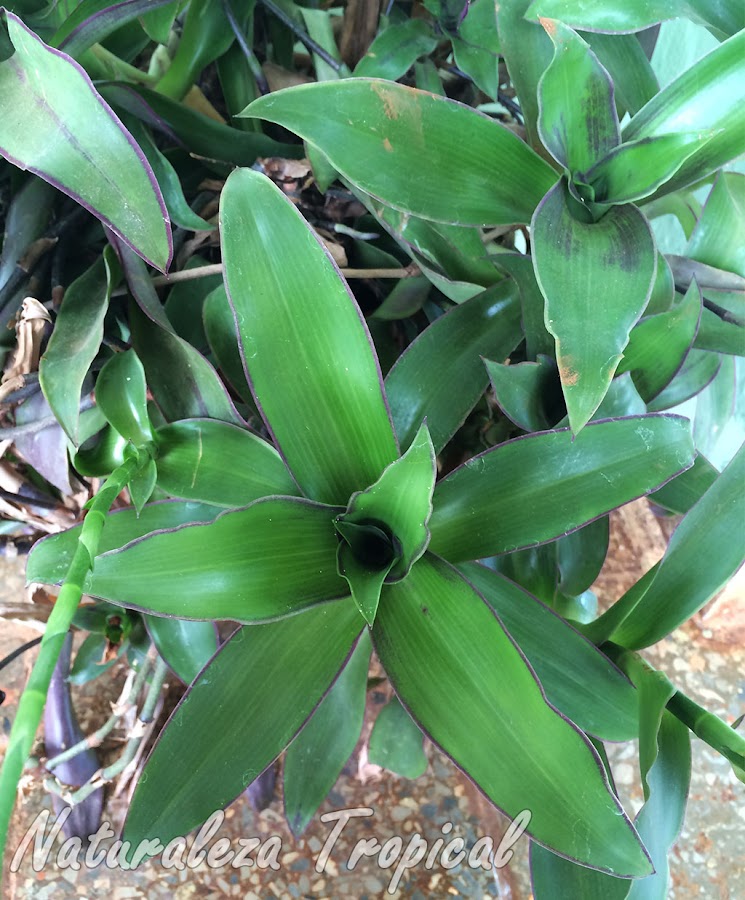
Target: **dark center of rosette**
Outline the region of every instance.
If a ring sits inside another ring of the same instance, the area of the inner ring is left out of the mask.
[[[390,567],[401,555],[401,544],[384,523],[377,520],[369,519],[351,522],[342,515],[333,522],[340,537],[349,546],[352,553],[359,563],[373,570],[379,570]]]

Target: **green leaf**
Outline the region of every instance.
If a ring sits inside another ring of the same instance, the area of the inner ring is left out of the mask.
[[[591,195],[587,199],[600,203],[620,204],[634,202],[649,196],[674,175],[688,158],[697,152],[716,135],[710,133],[682,132],[655,136],[625,143],[615,148],[578,178],[589,186]]]
[[[347,511],[341,519],[346,523],[363,524],[367,522],[383,523],[400,546],[400,560],[395,563],[388,576],[388,580],[399,580],[407,575],[411,567],[423,554],[429,541],[429,531],[427,527],[432,511],[432,498],[436,475],[435,451],[426,424],[422,424],[411,445],[404,455],[386,468],[376,483],[364,491],[356,493],[351,497]]]
[[[497,19],[500,49],[506,64],[510,80],[518,95],[530,144],[540,152],[542,147],[537,130],[538,110],[538,85],[541,77],[552,61],[553,47],[548,35],[538,22],[530,22],[524,17],[532,0],[500,0]]]
[[[601,872],[578,865],[571,860],[560,857],[533,841],[530,848],[530,871],[534,900],[614,900],[625,900],[633,882],[611,876]]]
[[[172,244],[167,210],[153,173],[140,149],[98,93],[86,73],[69,57],[48,47],[12,13],[5,11],[5,19],[14,54],[0,63],[0,154],[17,166],[35,173],[86,207],[139,254],[158,269],[165,271],[171,262]]]
[[[656,870],[654,874],[633,883],[628,897],[638,900],[664,900],[668,897],[669,879],[668,854],[680,831],[683,822],[691,773],[691,743],[689,728],[665,707],[678,691],[663,673],[656,671],[635,654],[626,652],[616,656],[637,687],[639,699],[639,754],[640,772],[645,802],[636,819],[636,825],[650,853]]]
[[[393,696],[378,714],[370,734],[368,750],[368,761],[406,778],[413,779],[417,778],[425,772],[428,762],[423,747],[423,736],[421,731],[401,704],[397,697]]]
[[[371,646],[368,632],[364,631],[349,659],[331,688],[287,750],[284,761],[283,776],[284,809],[288,825],[296,837],[300,836],[335,783],[356,745],[363,727]]]
[[[158,450],[157,462],[159,486],[173,496],[231,507],[243,506],[267,495],[297,496],[298,489],[277,451],[268,443],[251,432],[217,420],[196,419],[173,423],[157,430],[155,439]]]
[[[398,562],[400,557],[390,539],[382,530],[373,526],[364,526],[337,521],[335,526],[342,539],[339,544],[337,556],[337,566],[339,574],[348,582],[350,593],[360,613],[369,626],[374,623],[383,582],[393,566]]]
[[[123,648],[115,656],[107,662],[103,661],[107,645],[107,641],[104,635],[92,633],[86,637],[76,652],[75,659],[67,679],[70,683],[80,685],[89,683],[113,667]]]
[[[145,506],[138,517],[134,509],[121,509],[107,515],[99,542],[99,554],[118,548],[148,533],[163,529],[171,529],[186,523],[211,521],[221,512],[217,507],[192,502],[168,501],[153,503]],[[56,584],[62,582],[70,566],[83,526],[78,525],[66,531],[46,537],[34,544],[27,559],[26,572],[27,583],[41,583]]]
[[[644,318],[632,329],[629,341],[617,370],[619,374],[630,371],[641,396],[648,402],[658,395],[668,386],[680,369],[696,335],[702,310],[701,292],[694,281],[686,294],[668,311]]]
[[[173,23],[181,5],[181,0],[171,0],[171,2],[153,9],[140,16],[139,20],[143,29],[152,40],[160,44],[167,44]]]
[[[421,728],[474,780],[484,794],[511,819],[527,808],[532,814],[526,831],[535,839],[584,864],[626,875],[647,875],[652,867],[616,798],[610,792],[596,756],[585,736],[546,703],[540,687],[524,658],[492,612],[466,579],[443,561],[426,554],[403,581],[384,588],[373,634],[375,648],[400,700]],[[497,743],[502,751],[495,755]]]
[[[171,163],[160,151],[152,136],[144,125],[132,116],[127,115],[127,126],[131,134],[137,141],[153,171],[162,192],[169,215],[174,225],[190,230],[200,231],[213,230],[215,226],[206,221],[192,211],[185,198],[179,176]]]
[[[137,302],[130,304],[129,317],[133,345],[144,365],[150,390],[163,416],[169,421],[207,417],[242,425],[243,421],[238,414],[225,388],[211,364],[190,344],[175,333],[151,284],[146,272],[138,266],[136,258],[124,256],[128,282]]]
[[[500,82],[499,63],[500,44],[497,29],[497,12],[495,2],[482,2],[470,4],[466,17],[459,26],[457,34],[450,35],[454,58],[457,66],[474,81],[477,86],[493,100],[497,100]]]
[[[716,376],[720,368],[721,362],[717,354],[695,348],[689,351],[679,372],[662,392],[648,404],[649,412],[666,410],[677,406],[686,400],[700,393]]]
[[[186,95],[204,69],[227,51],[235,39],[235,33],[222,5],[210,0],[190,0],[181,23],[179,39],[167,69],[157,82],[156,89],[163,96],[180,100]],[[241,29],[248,5],[244,4],[234,13],[237,29]]]
[[[585,32],[581,35],[587,42],[603,67],[607,70],[613,82],[615,99],[620,118],[625,111],[633,115],[655,96],[659,89],[657,78],[637,35],[633,34],[610,35],[594,32]]]
[[[574,27],[601,32],[620,33],[639,31],[661,21],[682,16],[712,27],[726,35],[731,34],[745,27],[745,15],[737,2],[717,2],[713,0],[627,0],[623,4],[590,0],[534,0],[527,13],[528,18],[550,17],[559,19]]]
[[[688,158],[678,171],[657,193],[670,193],[700,180],[745,151],[745,81],[742,77],[742,60],[745,53],[745,28],[713,50],[661,91],[633,117],[623,130],[624,142],[671,133],[690,132],[690,122],[701,132],[716,133],[699,151]]]
[[[591,424],[576,438],[567,430],[541,433],[511,440],[471,459],[437,484],[433,499],[434,511],[430,521],[431,539],[429,549],[453,562],[479,559],[548,541],[575,529],[621,505],[656,488],[692,463],[693,450],[688,419],[671,416],[641,416]]]
[[[613,97],[613,87],[610,77],[588,45],[570,28],[558,21],[542,18],[541,23],[554,44],[554,58],[544,73],[538,86],[539,109],[538,130],[544,145],[559,163],[572,174],[585,171],[603,158],[620,143],[620,128]]]
[[[429,55],[435,48],[438,42],[429,24],[421,19],[410,19],[400,24],[391,24],[377,36],[354,70],[353,75],[357,77],[376,77],[395,81],[406,73],[416,60]]]
[[[206,336],[217,363],[224,376],[243,401],[253,407],[254,401],[246,377],[241,356],[239,338],[234,316],[223,282],[207,295],[204,302],[203,319]]]
[[[578,596],[589,589],[599,575],[607,555],[609,543],[609,518],[605,516],[559,539],[556,545],[558,566],[560,574],[559,588],[565,595]]]
[[[426,417],[436,453],[440,452],[460,426],[485,390],[488,378],[481,359],[482,354],[503,360],[514,350],[521,338],[519,292],[513,280],[507,279],[451,310],[426,328],[398,360],[386,377],[385,386],[395,428],[402,448],[409,445],[422,422]]]
[[[566,183],[562,180],[544,199],[536,211],[532,225],[533,257],[537,280],[546,301],[546,326],[556,339],[556,351],[563,391],[572,429],[576,434],[584,427],[598,407],[608,389],[634,324],[638,321],[647,303],[654,281],[656,265],[656,249],[648,222],[634,205],[613,206],[599,221],[592,223],[577,221],[570,208],[572,201]]]
[[[137,19],[149,10],[158,9],[169,4],[172,0],[128,0],[113,5],[109,0],[85,0],[74,8],[71,14],[66,16],[50,42],[51,46],[58,47],[71,56],[77,57],[94,44],[102,42],[107,36],[129,22]]]
[[[111,267],[115,262],[111,251],[106,249],[101,257],[67,288],[48,344],[39,364],[39,378],[43,393],[56,418],[74,445],[79,446],[78,431],[81,395],[84,379],[100,347],[103,336],[103,324],[115,276]]]
[[[115,468],[123,463],[129,442],[107,423],[101,412],[97,407],[93,407],[89,412],[95,411],[95,416],[102,418],[101,427],[84,441],[82,445],[72,457],[73,466],[78,473],[85,476],[99,477],[105,475],[111,474]]]
[[[675,530],[664,556],[641,597],[633,588],[606,613],[609,622],[616,623],[611,634],[613,642],[632,649],[646,647],[656,642],[682,624],[699,609],[728,581],[741,565],[745,556],[745,535],[741,526],[745,518],[745,496],[741,488],[745,480],[745,447],[743,447],[709,489],[687,514]]]
[[[705,307],[702,312],[701,323],[694,342],[694,347],[735,356],[745,356],[745,319],[732,321],[729,314],[721,311],[717,313]]]
[[[491,606],[534,670],[543,688],[547,701],[583,730],[604,740],[624,741],[637,737],[637,695],[629,680],[591,643],[558,615],[526,591],[501,574],[482,565],[472,563],[459,566],[460,571]]]
[[[141,841],[157,837],[163,844],[203,823],[213,812],[228,805],[281,753],[302,726],[343,666],[363,623],[350,600],[343,600],[286,620],[239,629],[197,678],[172,715],[149,756],[135,790],[122,836],[136,848]]]
[[[156,485],[157,477],[157,469],[153,458],[147,458],[130,480],[128,486],[128,490],[131,501],[137,513],[139,514],[152,495]]]
[[[500,270],[510,275],[519,287],[522,313],[522,324],[526,345],[526,355],[529,360],[537,360],[541,354],[552,358],[555,351],[555,341],[546,328],[544,312],[545,302],[537,281],[534,266],[530,256],[512,252],[504,252],[491,257]]]
[[[686,248],[686,255],[709,266],[745,277],[745,175],[723,171],[718,175]]]
[[[425,275],[439,290],[456,303],[460,303],[480,293],[480,288],[490,287],[503,279],[491,257],[486,253],[479,229],[432,222],[386,206],[364,195],[360,199],[420,268]]]
[[[691,773],[691,742],[689,729],[670,712],[662,709],[657,739],[658,751],[655,761],[646,776],[649,792],[647,800],[634,821],[640,835],[649,851],[656,870],[654,875],[635,881],[628,896],[629,900],[664,900],[669,896],[670,874],[668,856],[683,824]]]
[[[319,148],[336,168],[354,186],[397,209],[437,221],[463,225],[509,224],[528,221],[537,203],[556,178],[551,169],[508,129],[467,107],[425,92],[377,79],[352,79],[337,82],[301,85],[260,97],[242,113],[282,124]],[[439,175],[444,172],[448,174],[448,191],[442,192]],[[452,134],[460,135],[457,144],[452,141]]]
[[[147,409],[147,388],[143,366],[135,351],[130,349],[124,352],[114,354],[101,369],[96,382],[96,404],[114,429],[138,448],[152,441],[153,436]]]
[[[362,315],[331,257],[288,198],[266,177],[250,170],[236,170],[229,178],[221,194],[221,236],[226,286],[238,325],[242,351],[254,393],[278,446],[302,490],[312,498],[345,506],[351,494],[372,484],[398,453],[384,397],[380,369]],[[281,390],[277,390],[277,373],[282,372]]]
[[[140,85],[111,82],[101,87],[101,94],[113,105],[132,113],[146,123],[183,143],[190,152],[200,157],[246,166],[253,164],[257,157],[267,157],[278,156],[289,159],[300,159],[303,155],[303,147],[278,142],[259,132],[243,132],[215,120],[187,106]]]
[[[332,520],[340,510],[296,498],[270,498],[253,503],[244,509],[222,513],[213,523],[182,526],[142,537],[122,548],[96,557],[94,570],[86,581],[86,592],[144,612],[189,619],[252,621],[273,619],[295,613],[310,605],[347,595],[347,589],[336,568],[337,539]]]
[[[563,407],[556,364],[552,358],[540,354],[537,362],[524,362],[513,365],[505,365],[485,359],[484,361],[494,392],[496,401],[503,412],[513,423],[526,432],[545,430],[551,428],[560,418]],[[559,416],[555,415],[557,391],[560,405]]]
[[[697,503],[716,480],[720,473],[706,458],[699,453],[695,458],[693,466],[675,477],[660,489],[648,495],[648,499],[655,504],[676,514],[684,515]]]
[[[168,319],[176,333],[198,350],[203,353],[209,350],[209,344],[203,324],[205,301],[212,291],[223,285],[222,276],[219,272],[214,275],[204,275],[200,272],[200,277],[175,283],[169,291],[164,307]],[[184,270],[197,269],[209,264],[205,258],[195,254],[186,263]],[[237,341],[234,337],[235,352],[238,356]],[[233,323],[233,334],[235,334],[235,328]]]
[[[193,621],[155,616],[145,616],[145,625],[160,655],[179,678],[187,685],[192,682],[217,651],[218,647],[216,627],[212,622]]]

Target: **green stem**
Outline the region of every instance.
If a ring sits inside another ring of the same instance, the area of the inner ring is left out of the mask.
[[[49,686],[64,640],[82,596],[84,583],[96,554],[106,515],[115,499],[149,456],[139,453],[131,456],[111,474],[100,491],[93,499],[83,523],[79,540],[64,582],[48,620],[37,659],[19,703],[0,773],[0,860],[2,859],[17,792],[17,787],[41,720]]]
[[[745,738],[720,718],[697,704],[682,692],[676,690],[667,703],[665,707],[703,741],[727,759],[733,766],[739,779],[745,781]],[[653,673],[659,678],[660,674],[637,653],[611,643],[606,643],[600,648],[634,682],[638,679],[640,674]]]
[[[157,77],[149,74],[127,63],[100,44],[94,44],[80,56],[79,62],[94,80],[123,80],[152,85],[156,83]]]

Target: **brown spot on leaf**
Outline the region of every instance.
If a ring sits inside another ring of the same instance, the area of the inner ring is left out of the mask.
[[[382,101],[384,106],[384,113],[387,118],[392,119],[397,119],[401,113],[396,107],[394,94],[384,86],[373,82],[371,86],[373,91],[377,94]]]
[[[389,139],[386,137],[383,141],[383,145],[386,151],[391,152],[393,151],[393,148]]]
[[[562,361],[559,367],[561,382],[568,386],[574,386],[577,382],[579,377],[577,372],[573,367],[571,358],[569,361]]]
[[[539,21],[542,26],[550,38],[556,35],[556,21],[552,19],[547,18],[539,17]]]

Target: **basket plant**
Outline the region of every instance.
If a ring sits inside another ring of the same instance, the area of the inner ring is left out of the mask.
[[[88,2],[61,13],[16,3],[3,11],[4,58],[0,65],[0,145],[10,200],[2,262],[16,264],[29,244],[59,239],[62,303],[36,292],[55,317],[38,366],[37,398],[52,417],[65,469],[100,482],[80,523],[33,545],[27,581],[62,585],[14,722],[0,781],[0,830],[4,835],[45,704],[63,703],[58,660],[72,625],[89,632],[89,646],[129,660],[146,692],[143,723],[169,671],[188,686],[146,758],[128,812],[123,839],[170,843],[259,783],[282,753],[285,809],[289,826],[300,835],[337,779],[360,736],[373,651],[394,692],[374,731],[409,736],[420,757],[422,733],[463,770],[490,802],[513,818],[528,809],[534,896],[666,896],[668,854],[682,822],[690,777],[691,732],[718,750],[744,778],[745,742],[734,728],[693,702],[639,653],[690,619],[731,577],[743,560],[745,450],[712,441],[712,431],[737,430],[742,385],[745,177],[732,164],[745,150],[744,20],[740,3],[691,2],[684,11],[714,42],[709,52],[661,88],[649,57],[667,3],[537,1],[388,4],[362,52],[341,61],[332,24],[340,20],[342,47],[358,4],[230,3]],[[609,512],[644,495],[663,513],[682,516],[663,558],[602,614],[590,589],[607,557]],[[617,798],[604,743],[639,740],[644,804],[633,823]],[[293,66],[296,41],[311,50],[314,81],[271,90],[259,61]],[[351,209],[338,229],[356,266],[338,265],[318,214],[336,193]],[[87,804],[122,767],[48,785],[69,802]],[[6,321],[19,308],[30,283],[12,269],[0,293]],[[35,466],[22,441],[29,369],[7,401],[15,411],[18,454]],[[668,217],[686,234],[682,253],[665,247],[660,221]],[[37,479],[53,497],[59,488],[40,463]],[[353,294],[343,272],[370,275]],[[73,242],[63,222],[85,222]]]

